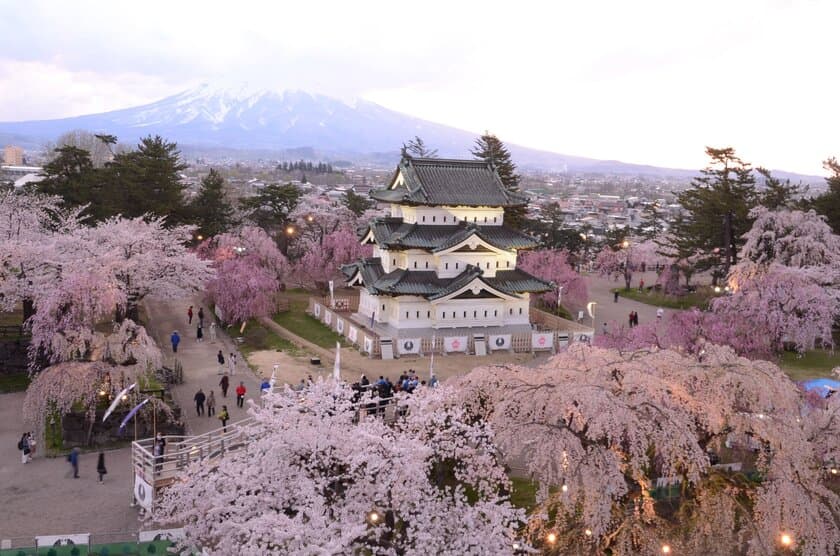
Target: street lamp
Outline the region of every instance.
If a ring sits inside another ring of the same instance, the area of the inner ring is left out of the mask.
[[[792,546],[793,542],[793,538],[790,534],[786,533],[782,533],[780,537],[780,543],[781,543],[783,547],[788,548]]]
[[[662,555],[663,554],[670,554],[671,552],[671,548],[668,544],[664,544],[661,548]]]
[[[199,234],[196,237],[196,238],[199,242],[202,241],[203,241],[204,237],[203,235]]]
[[[551,532],[547,535],[546,539],[548,543],[552,545],[556,543],[557,539],[557,537],[556,533],[552,532]]]
[[[294,226],[290,225],[286,227],[285,231],[288,236],[292,236],[295,232],[295,230]]]
[[[597,304],[597,302],[589,302],[587,306],[587,309],[588,313],[592,320],[592,325],[594,331],[595,325],[595,307]]]
[[[237,255],[241,255],[245,252],[246,248],[242,246],[237,246],[233,248]]]
[[[557,294],[558,298],[557,300],[557,304],[558,314],[562,301],[562,292],[564,288],[564,286],[559,284]]]

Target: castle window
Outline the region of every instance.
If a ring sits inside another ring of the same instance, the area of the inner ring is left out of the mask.
[[[522,307],[520,307],[519,310],[519,314],[521,315],[523,311]]]
[[[413,266],[416,270],[417,266],[417,261],[414,261]]]
[[[455,268],[457,269],[459,268],[459,264],[457,261],[455,264]]]
[[[430,311],[426,311],[426,318],[428,319],[432,318],[432,312]]]
[[[406,318],[407,320],[409,317],[409,313],[407,310],[405,314]]]
[[[487,216],[485,216],[484,219],[484,223],[487,223]]]
[[[488,312],[486,309],[484,312],[484,317],[486,318],[488,316]]]
[[[495,267],[498,268],[499,268],[499,261],[496,261],[495,263]]]
[[[506,261],[506,267],[509,268],[510,268],[510,261]]]
[[[418,318],[419,320],[420,316],[420,311],[416,311],[416,318]]]
[[[490,263],[488,260],[486,263],[486,269],[489,269],[490,267]]]
[[[465,310],[463,313],[463,317],[465,318],[467,317],[467,313]]]
[[[385,310],[385,306],[383,303],[382,308],[383,312]]]
[[[436,222],[436,216],[432,216],[432,222]]]
[[[396,266],[396,260],[394,257],[392,260],[392,266]]]
[[[428,269],[429,267],[429,263],[427,260],[425,263],[425,268]]]
[[[494,216],[493,219],[493,223],[496,223],[497,221],[497,217]]]
[[[478,222],[477,221],[477,217],[474,216],[474,223]]]
[[[498,310],[494,310],[494,317],[497,317],[498,315]]]
[[[477,311],[474,311],[474,318],[477,318]]]
[[[449,267],[449,263],[447,261],[445,264],[445,269],[449,270],[448,269]]]
[[[424,214],[422,217],[422,221],[424,222],[426,221],[426,217]]]
[[[511,307],[509,310],[509,314],[511,315],[513,314],[513,310]]]
[[[448,222],[447,221],[447,216],[444,216],[443,219],[444,223]]]

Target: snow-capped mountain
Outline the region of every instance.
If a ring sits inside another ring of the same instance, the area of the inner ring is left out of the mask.
[[[449,154],[466,154],[476,135],[388,110],[372,102],[360,100],[350,103],[322,95],[298,91],[250,90],[246,88],[217,88],[204,85],[147,105],[99,114],[53,120],[0,123],[0,132],[51,140],[69,129],[82,129],[115,134],[122,141],[130,142],[149,134],[158,134],[184,145],[244,149],[282,149],[311,147],[323,152],[346,153],[394,152],[407,140],[415,135],[421,135],[426,142]]]

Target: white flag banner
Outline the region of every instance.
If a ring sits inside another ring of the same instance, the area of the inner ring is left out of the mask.
[[[344,319],[337,317],[336,320],[336,329],[338,333],[343,335],[344,333],[345,328]]]
[[[340,381],[340,349],[341,347],[340,342],[336,342],[336,351],[334,367],[333,372],[333,377],[336,381]]]
[[[140,474],[135,474],[134,491],[134,497],[139,505],[148,511],[151,511],[152,505],[153,490],[150,484],[146,482]]]
[[[488,344],[491,351],[494,350],[507,350],[511,349],[512,341],[512,335],[508,334],[503,335],[490,335]]]
[[[333,308],[335,307],[334,288],[334,282],[335,281],[331,280],[328,282],[329,286],[330,297],[331,307]]]
[[[532,335],[532,349],[538,350],[542,350],[544,349],[548,350],[553,349],[554,333],[552,332],[533,332]]]
[[[430,368],[430,380],[435,376],[434,367],[434,360],[436,345],[436,336],[434,333],[431,340],[431,345]]]
[[[466,352],[468,345],[468,336],[457,336],[455,337],[444,337],[444,350],[447,352]]]
[[[323,320],[326,325],[331,325],[332,319],[332,313],[328,310],[324,309],[324,318]]]
[[[369,354],[371,354],[373,349],[373,342],[372,338],[368,336],[364,336],[364,351]]]
[[[403,354],[419,354],[420,352],[422,338],[408,338],[406,339],[399,339],[397,343],[398,347],[398,353],[402,355]]]
[[[320,318],[321,312],[321,306],[319,303],[315,303],[314,306],[314,314],[316,318]]]
[[[134,383],[129,386],[123,389],[115,398],[111,404],[108,408],[103,417],[103,421],[104,423],[122,400],[123,396],[126,396],[130,391],[136,387],[136,383]]]
[[[357,327],[350,325],[348,333],[348,337],[351,342],[355,344],[357,344],[358,340],[358,328],[355,328]]]

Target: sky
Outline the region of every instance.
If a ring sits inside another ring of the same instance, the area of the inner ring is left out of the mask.
[[[840,154],[840,126],[837,22],[840,17],[840,1],[569,1],[355,2],[156,1],[133,2],[0,0],[0,121],[45,119],[99,112],[151,102],[202,83],[302,90],[350,99],[363,98],[404,113],[475,132],[489,130],[506,142],[572,155],[683,168],[705,166],[704,146],[734,146],[744,160],[771,168],[823,176],[822,160]]]

